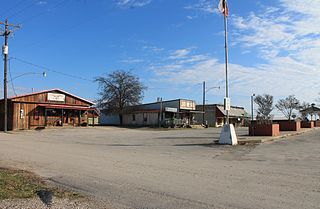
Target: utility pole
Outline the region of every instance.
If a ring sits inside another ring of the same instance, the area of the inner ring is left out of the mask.
[[[202,107],[203,113],[203,119],[202,117],[203,121],[202,119],[203,125],[205,125],[205,101],[206,87],[206,83],[207,82],[203,81],[203,109]]]
[[[158,100],[159,104],[160,103],[159,118],[159,128],[161,128],[162,120],[162,110],[163,108],[162,97],[159,97]]]
[[[252,133],[251,135],[254,136],[254,100],[255,94],[252,94],[251,97],[251,128],[250,126]]]
[[[4,33],[1,35],[4,36],[5,40],[3,48],[4,62],[4,120],[3,118],[4,126],[4,132],[7,132],[7,126],[8,120],[7,122],[8,117],[8,113],[7,98],[7,72],[8,54],[8,35],[13,31],[8,28],[11,27],[18,28],[21,26],[10,24],[8,23],[8,19],[6,19],[4,23],[0,21],[0,25],[4,25],[5,27]]]

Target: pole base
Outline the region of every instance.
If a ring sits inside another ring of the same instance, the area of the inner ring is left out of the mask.
[[[219,145],[220,144],[237,145],[238,143],[238,142],[235,130],[233,124],[225,124],[222,129],[219,141]]]

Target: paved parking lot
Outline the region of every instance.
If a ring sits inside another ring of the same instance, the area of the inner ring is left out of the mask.
[[[9,134],[0,134],[0,166],[9,166],[33,171],[57,183],[71,187],[90,195],[111,208],[137,208],[159,209],[182,208],[187,209],[204,208],[320,208],[320,129],[297,136],[293,136],[286,140],[254,146],[222,146],[211,144],[212,140],[218,138],[220,134],[220,129],[195,129],[162,131],[150,129],[132,129],[105,127],[89,128],[55,129],[39,131],[30,131],[16,132]],[[237,129],[237,134],[242,135],[246,133],[247,129]]]

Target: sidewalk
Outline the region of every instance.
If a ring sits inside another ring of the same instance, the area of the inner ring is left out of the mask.
[[[298,135],[311,131],[318,130],[320,129],[319,127],[314,127],[316,128],[303,128],[299,131],[281,131],[279,136],[272,137],[270,136],[254,136],[242,135],[238,135],[238,143],[239,145],[252,144],[256,144],[268,142],[273,141],[291,136]]]

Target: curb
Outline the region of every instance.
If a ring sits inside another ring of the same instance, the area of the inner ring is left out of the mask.
[[[275,141],[277,139],[286,138],[292,136],[301,135],[307,132],[314,131],[314,130],[318,130],[320,129],[319,127],[315,127],[315,128],[303,130],[304,131],[295,132],[273,137],[267,137],[259,139],[249,139],[251,138],[238,139],[238,143],[239,145],[252,144],[258,144],[268,142]]]

